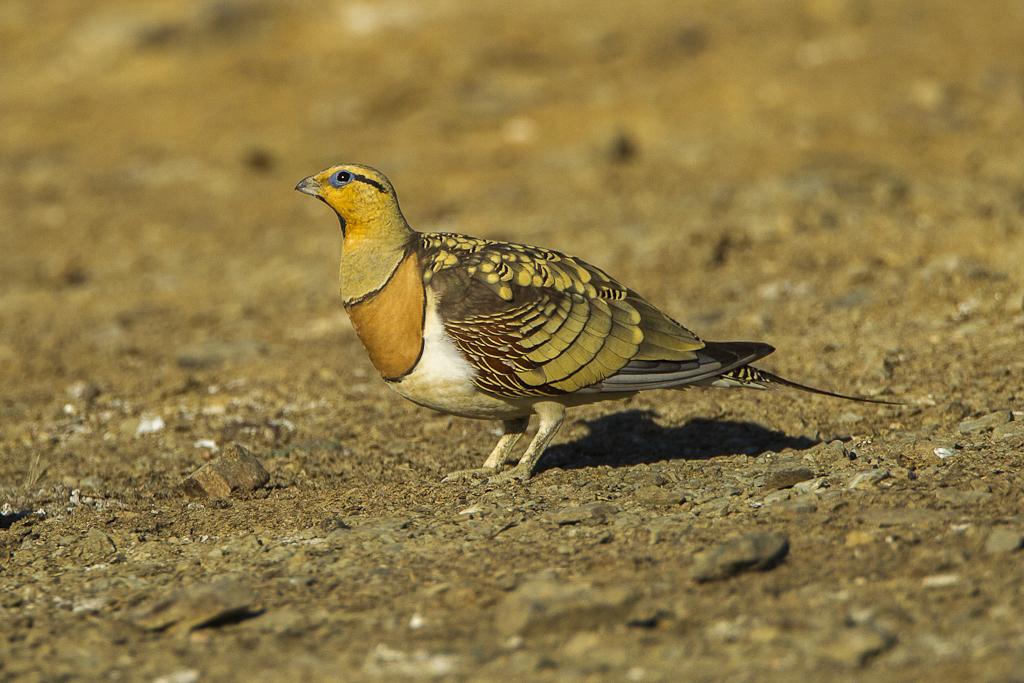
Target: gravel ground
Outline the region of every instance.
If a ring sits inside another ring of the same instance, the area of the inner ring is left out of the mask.
[[[927,680],[1018,681],[1024,668],[1024,493],[1020,468],[1024,439],[1024,4],[849,0],[606,3],[472,2],[80,1],[48,4],[11,0],[0,5],[0,636],[0,680],[400,680]],[[338,228],[324,208],[293,193],[295,181],[336,161],[368,162],[391,175],[412,225],[522,241],[570,251],[598,264],[709,339],[760,339],[779,348],[764,367],[824,388],[907,401],[904,407],[865,405],[781,391],[667,391],[574,410],[536,477],[525,485],[441,484],[445,471],[478,465],[496,438],[494,425],[430,413],[392,395],[375,375],[337,301]]]

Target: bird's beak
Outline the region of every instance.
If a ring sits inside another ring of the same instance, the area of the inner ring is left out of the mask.
[[[321,187],[319,182],[312,176],[303,179],[297,183],[294,190],[316,197],[321,197]]]

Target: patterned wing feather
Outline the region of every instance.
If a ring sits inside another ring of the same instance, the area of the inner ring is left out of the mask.
[[[476,381],[483,390],[505,397],[558,395],[580,391],[626,392],[660,374],[657,384],[683,379],[680,373],[699,361],[705,342],[602,271],[576,258],[545,249],[444,233],[420,234],[418,247],[425,279],[439,296],[440,313],[449,335],[478,371]],[[666,364],[640,375],[630,374],[633,362],[657,361]],[[624,372],[630,382],[616,381]]]

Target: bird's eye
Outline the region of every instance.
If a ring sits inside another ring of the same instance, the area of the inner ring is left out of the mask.
[[[353,178],[351,173],[345,170],[334,173],[329,180],[330,184],[335,187],[341,187],[351,182]]]

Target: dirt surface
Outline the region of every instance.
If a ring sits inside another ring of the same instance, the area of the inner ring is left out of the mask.
[[[0,680],[339,680],[432,677],[479,680],[1018,680],[1024,667],[1024,495],[1020,465],[1024,450],[1024,4],[813,0],[802,2],[328,2],[5,2],[0,8]],[[716,390],[655,393],[575,410],[537,476],[526,485],[440,484],[444,472],[479,465],[497,438],[492,424],[437,415],[399,399],[374,374],[337,301],[338,227],[326,208],[291,191],[296,180],[340,160],[369,163],[390,174],[413,226],[529,242],[572,252],[606,269],[709,339],[767,340],[779,349],[764,367],[827,388],[908,401],[899,409],[788,393]],[[181,482],[240,443],[270,472],[267,487],[209,500]]]

